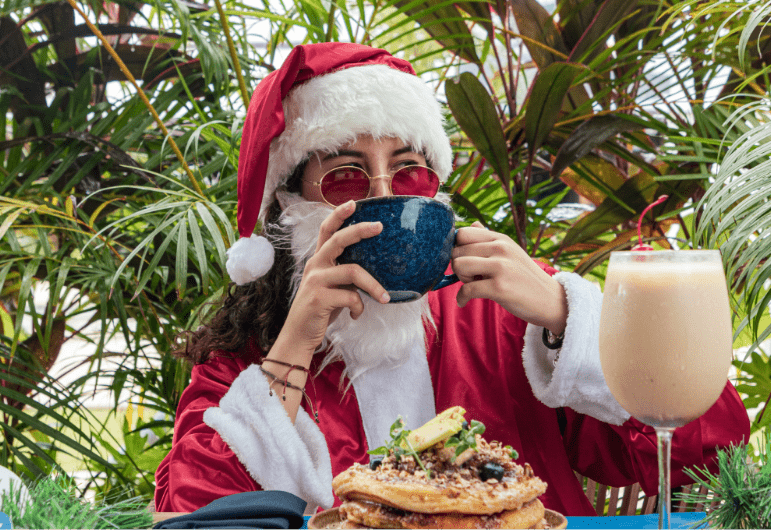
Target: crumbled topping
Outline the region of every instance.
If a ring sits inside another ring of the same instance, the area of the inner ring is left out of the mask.
[[[460,490],[477,489],[487,490],[493,495],[495,491],[508,489],[510,483],[522,482],[534,476],[531,467],[526,463],[524,468],[512,460],[508,450],[498,442],[488,442],[477,434],[477,449],[464,462],[459,459],[455,462],[450,461],[452,453],[447,451],[441,443],[426,450],[419,455],[425,467],[431,471],[432,484],[441,487]],[[379,481],[394,483],[401,482],[425,482],[425,472],[420,469],[412,456],[402,456],[398,459],[392,454],[384,457],[382,464],[373,471],[367,465],[356,471],[372,474]],[[492,478],[482,482],[479,471],[483,465],[490,462],[500,465],[504,470],[504,477],[500,480]]]

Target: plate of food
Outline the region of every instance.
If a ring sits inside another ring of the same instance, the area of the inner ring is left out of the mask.
[[[566,528],[567,520],[560,513],[545,509],[539,498],[546,490],[547,484],[537,477],[528,464],[520,465],[515,462],[517,455],[512,447],[483,439],[484,425],[476,421],[466,422],[462,407],[452,407],[414,431],[405,430],[401,418],[391,426],[391,439],[385,446],[369,451],[373,458],[369,465],[355,464],[335,477],[332,482],[333,490],[342,503],[339,507],[316,514],[308,521],[308,528]]]

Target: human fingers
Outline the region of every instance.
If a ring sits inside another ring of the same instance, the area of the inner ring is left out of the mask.
[[[482,279],[476,279],[473,281],[465,282],[458,291],[456,297],[457,305],[462,308],[467,304],[469,300],[477,298],[485,298],[492,299],[490,294],[494,289],[493,280],[489,278],[478,277]]]
[[[311,336],[322,338],[328,324],[337,318],[343,309],[348,308],[353,319],[357,319],[364,312],[364,305],[359,290],[355,284],[347,285],[334,285],[330,287],[311,288],[303,292],[303,297],[301,301],[296,298],[290,310],[290,317],[299,315],[299,318],[288,318],[286,322],[297,321],[303,324],[300,334],[310,331]],[[344,276],[340,278],[327,278],[327,280],[338,281],[348,281]],[[386,301],[381,294],[381,301]],[[308,329],[318,327],[318,330]],[[315,284],[317,279],[310,282]]]
[[[335,208],[332,212],[322,223],[319,230],[319,235],[316,250],[317,253],[322,245],[332,237],[340,228],[345,220],[352,215],[355,210],[355,204],[353,200],[351,200]]]
[[[351,318],[355,320],[359,318],[364,310],[364,304],[360,294],[354,286],[345,286],[331,291],[332,293],[329,299],[330,304],[334,306],[334,310],[330,314],[329,322],[333,322],[344,308],[349,308]]]
[[[519,247],[509,239],[497,238],[492,240],[477,242],[454,247],[451,254],[453,259],[469,256],[485,257],[504,256],[508,256],[518,252]]]
[[[503,265],[502,260],[488,258],[476,256],[467,256],[459,258],[453,260],[452,268],[454,273],[456,274],[461,282],[466,283],[477,281],[481,279],[494,277],[501,272]]]
[[[463,284],[457,297],[458,302],[461,308],[470,298],[484,298],[492,300],[508,308],[516,305],[517,289],[524,288],[527,282],[522,273],[521,267],[511,260],[505,257],[496,257],[486,258],[475,256],[468,256],[453,260],[453,270]]]
[[[528,322],[541,326],[545,326],[555,332],[564,329],[567,316],[567,304],[564,290],[560,284],[529,259],[524,262],[517,262],[504,258],[485,258],[470,256],[453,260],[453,270],[463,283],[456,297],[459,307],[464,307],[471,298],[482,298],[491,300],[499,304],[510,313]]]
[[[334,286],[349,289],[360,289],[365,292],[374,299],[382,303],[387,303],[391,300],[388,293],[375,278],[360,266],[355,264],[344,264],[331,268],[326,271],[327,281]]]
[[[486,241],[491,241],[495,239],[499,236],[506,237],[494,231],[489,230],[480,226],[473,225],[458,229],[455,242],[456,246],[460,246],[475,243]]]
[[[345,248],[364,239],[378,235],[382,232],[383,226],[381,222],[361,222],[346,227],[333,233],[324,244],[319,246],[314,257],[318,260],[324,260],[325,263],[331,264],[335,264],[336,259],[341,255]]]
[[[292,303],[282,329],[282,333],[289,337],[300,347],[315,349],[322,341],[331,320],[338,315],[342,309],[349,308],[354,315],[360,315],[363,310],[363,303],[359,294],[356,290],[343,288],[324,288],[313,279],[307,282],[305,277]]]

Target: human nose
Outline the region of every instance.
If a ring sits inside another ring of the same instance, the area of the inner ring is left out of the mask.
[[[391,188],[391,176],[387,174],[380,174],[371,178],[370,183],[370,197],[380,197],[393,195]]]

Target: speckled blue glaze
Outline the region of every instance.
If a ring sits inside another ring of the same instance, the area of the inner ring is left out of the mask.
[[[343,227],[362,222],[382,221],[384,230],[377,236],[363,240],[346,248],[338,259],[338,263],[357,263],[369,272],[389,293],[392,303],[416,300],[432,289],[437,289],[454,283],[459,280],[454,274],[447,277],[444,273],[449,264],[455,239],[454,215],[449,206],[430,198],[414,196],[390,196],[365,199],[356,202],[356,211],[344,222]]]

